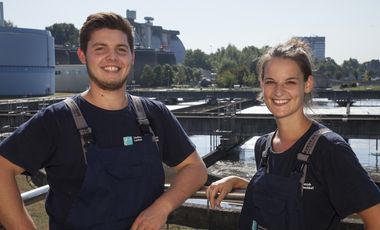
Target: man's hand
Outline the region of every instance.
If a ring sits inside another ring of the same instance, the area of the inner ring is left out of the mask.
[[[165,225],[167,218],[170,213],[165,212],[163,208],[160,208],[158,204],[155,203],[140,213],[139,215],[134,222],[131,228],[131,230],[158,230]]]
[[[165,223],[170,213],[179,206],[205,183],[207,179],[207,170],[202,160],[196,151],[192,152],[186,159],[175,167],[177,173],[169,189],[165,192],[149,207],[139,214],[131,228],[133,230],[159,230]]]

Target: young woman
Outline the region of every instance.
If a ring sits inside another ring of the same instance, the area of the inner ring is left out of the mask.
[[[340,220],[353,213],[358,213],[363,220],[367,229],[380,229],[380,192],[361,165],[350,147],[343,138],[307,116],[304,110],[311,100],[311,94],[314,83],[312,73],[310,48],[303,41],[294,38],[269,50],[266,54],[262,56],[258,66],[263,99],[266,105],[275,118],[277,126],[276,130],[259,138],[255,146],[255,157],[258,170],[250,182],[237,176],[229,176],[211,184],[206,192],[212,208],[219,206],[224,197],[234,188],[243,188],[247,190],[240,218],[239,229],[286,229],[290,230],[303,229],[313,230],[334,229],[338,224]]]

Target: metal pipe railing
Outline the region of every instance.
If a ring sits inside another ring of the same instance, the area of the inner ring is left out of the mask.
[[[49,185],[44,185],[46,186],[39,187],[35,189],[25,192],[21,194],[22,199],[25,205],[27,206],[34,203],[42,200],[45,199],[47,193],[49,189]]]
[[[44,186],[40,187],[27,192],[22,193],[21,196],[24,203],[27,206],[34,203],[39,201],[45,199],[47,193],[49,189],[49,188],[48,184]],[[230,193],[223,199],[225,200],[242,201],[244,200],[245,190],[237,190],[235,191]],[[206,185],[199,190],[194,193],[191,197],[192,198],[207,199],[206,193],[207,187]],[[165,184],[165,190],[169,189],[170,185],[171,184]]]
[[[49,190],[49,186],[45,184],[45,186],[40,187],[27,192],[22,193],[21,196],[24,203],[27,206],[39,201],[44,200]],[[227,195],[223,200],[228,202],[231,201],[236,201],[243,202],[245,194],[245,190],[239,189],[240,190],[235,190]],[[204,186],[199,190],[194,193],[191,197],[192,198],[205,199],[207,198],[206,194],[207,186]],[[351,224],[352,220],[348,217],[341,221],[343,223]],[[165,190],[169,189],[170,185],[171,184],[165,184]],[[363,226],[362,222],[358,223],[355,223],[361,227]],[[0,223],[0,230],[4,229]]]

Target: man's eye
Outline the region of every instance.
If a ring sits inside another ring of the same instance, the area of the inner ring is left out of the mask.
[[[120,55],[121,54],[126,55],[124,54],[128,53],[128,49],[124,48],[118,48],[117,51]]]

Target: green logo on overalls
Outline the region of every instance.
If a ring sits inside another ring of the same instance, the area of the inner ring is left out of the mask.
[[[123,137],[123,142],[125,147],[126,146],[133,145],[133,140],[131,136],[126,136],[128,137]]]
[[[256,221],[254,220],[253,219],[252,226],[252,230],[258,230],[258,226]]]

